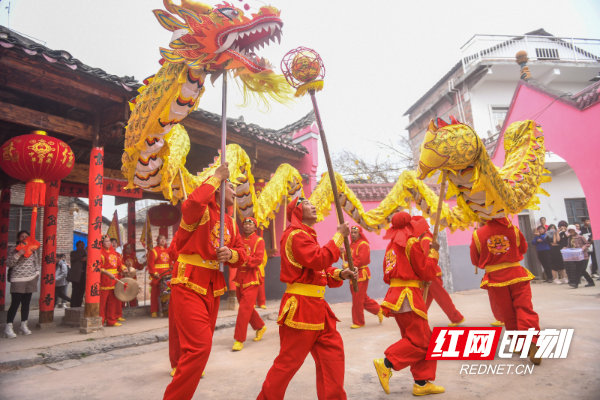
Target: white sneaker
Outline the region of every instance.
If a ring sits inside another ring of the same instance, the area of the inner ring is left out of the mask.
[[[5,337],[9,339],[13,339],[17,337],[15,333],[14,332],[12,323],[7,323],[4,329]]]
[[[20,327],[20,334],[25,335],[31,335],[32,333],[29,329],[27,323],[28,325],[28,321],[22,321]]]
[[[568,278],[563,278],[562,281],[564,284],[568,284],[569,282]]]
[[[553,283],[554,281],[554,283],[559,285],[563,283],[564,282],[562,282],[558,279],[554,279]]]
[[[592,274],[592,277],[595,278],[600,278],[600,276],[597,274]]]

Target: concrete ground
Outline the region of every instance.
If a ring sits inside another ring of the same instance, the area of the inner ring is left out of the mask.
[[[597,339],[600,322],[600,287],[571,289],[567,285],[533,284],[534,309],[540,314],[541,328],[575,328],[574,336],[567,359],[546,360],[529,375],[460,375],[461,364],[472,364],[465,361],[438,361],[436,384],[444,386],[447,392],[434,397],[442,399],[472,399],[476,398],[497,399],[517,398],[538,399],[598,399],[600,391],[600,343]],[[116,396],[133,399],[161,399],[165,388],[170,382],[167,342],[156,341],[150,344],[128,347],[73,359],[0,373],[0,399],[83,399],[103,399]],[[266,319],[268,329],[262,342],[253,342],[251,333],[243,351],[232,353],[233,329],[225,326],[215,332],[212,353],[206,371],[193,399],[256,399],[266,374],[279,350],[277,325],[274,320]],[[385,399],[411,395],[412,381],[409,370],[395,372],[390,382],[391,393],[389,397],[382,391],[372,364],[372,359],[381,357],[386,347],[400,339],[399,330],[392,320],[386,319],[381,326],[375,316],[367,315],[367,327],[351,331],[350,304],[344,303],[331,306],[341,322],[337,326],[344,339],[346,357],[345,388],[349,399]],[[493,319],[486,293],[483,289],[452,294],[456,307],[467,317],[464,326],[488,326]],[[316,399],[314,363],[310,355],[288,387],[286,399]],[[446,326],[448,321],[435,302],[430,311],[430,326]],[[16,346],[41,334],[35,331],[32,336],[2,341],[0,356],[8,351],[6,345]],[[496,364],[531,365],[528,360],[523,361],[515,356],[509,360],[495,360],[487,363]],[[268,312],[277,311],[277,305],[270,302]],[[135,318],[126,322],[133,327],[139,321]],[[79,340],[70,345],[80,346]],[[56,331],[52,336],[62,336]]]

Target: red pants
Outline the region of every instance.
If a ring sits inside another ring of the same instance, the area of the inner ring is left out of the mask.
[[[173,315],[179,339],[181,353],[174,378],[165,391],[164,399],[188,400],[192,398],[200,380],[210,355],[212,343],[220,302],[220,297],[214,297],[212,283],[207,289],[207,295],[200,295],[178,284],[173,286],[171,292]]]
[[[262,306],[266,305],[265,285],[263,281],[263,283],[257,286],[259,287],[258,292],[256,303],[258,306]]]
[[[394,313],[392,314],[400,328],[402,339],[389,347],[385,351],[385,356],[393,365],[393,369],[398,371],[409,366],[414,380],[435,380],[436,373],[437,361],[433,360],[429,361],[425,359],[431,336],[431,330],[426,320],[411,311],[404,313]]]
[[[115,324],[122,313],[121,302],[116,298],[114,294],[114,290],[100,290],[100,307],[99,314],[102,318],[102,324],[106,321],[109,326]]]
[[[246,341],[248,324],[250,324],[253,330],[260,330],[265,324],[254,307],[259,289],[259,285],[251,285],[245,288],[236,287],[236,295],[239,302],[239,309],[236,321],[236,325],[235,329],[234,338],[237,341],[242,342]]]
[[[496,303],[499,308],[504,321],[506,330],[526,330],[533,328],[538,331],[540,330],[539,323],[539,316],[533,309],[530,282],[519,282],[511,285],[499,287],[488,287],[488,291],[491,301]],[[537,336],[535,336],[532,341],[537,344]]]
[[[150,310],[153,314],[159,312],[159,306],[160,284],[160,280],[156,279],[152,279],[150,285],[151,288],[150,293],[150,298],[151,302],[150,306]]]
[[[500,309],[498,305],[495,301],[492,300],[492,296],[488,289],[488,295],[492,312],[494,317],[497,321],[504,322],[503,319]]]
[[[171,368],[176,368],[178,364],[179,360],[181,356],[181,348],[176,324],[174,314],[174,309],[173,296],[171,296],[170,301],[168,313],[169,325],[169,357],[171,365]]]
[[[428,311],[431,304],[434,299],[452,323],[458,323],[462,321],[464,317],[455,307],[450,296],[443,286],[443,282],[442,278],[438,276],[432,281],[428,291],[428,297],[426,301],[426,310]]]
[[[317,384],[317,395],[319,400],[339,399],[343,400],[347,399],[344,387],[345,362],[342,338],[336,329],[336,320],[327,313],[324,330],[299,330],[284,325],[279,327],[280,341],[280,352],[269,371],[257,400],[280,400],[284,398],[287,387],[297,371],[303,364],[309,352],[313,355],[316,366]]]
[[[367,292],[369,281],[368,279],[361,282],[357,282],[359,290],[357,293],[354,292],[351,283],[349,286],[352,297],[352,316],[353,324],[363,326],[365,325],[364,310],[366,310],[372,314],[376,315],[380,309],[380,305],[368,296]]]

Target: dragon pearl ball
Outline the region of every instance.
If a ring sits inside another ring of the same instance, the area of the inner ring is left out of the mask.
[[[313,80],[318,77],[321,71],[321,67],[320,64],[313,53],[306,51],[300,51],[294,58],[292,62],[291,68],[293,77],[302,82],[308,82]]]

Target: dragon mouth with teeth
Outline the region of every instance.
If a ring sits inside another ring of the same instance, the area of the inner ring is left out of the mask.
[[[166,61],[174,63],[184,63],[193,69],[203,68],[208,71],[227,69],[236,69],[238,74],[268,72],[273,70],[274,66],[267,60],[258,56],[256,52],[269,45],[271,41],[280,43],[283,23],[280,17],[280,11],[270,6],[264,6],[249,18],[245,16],[243,11],[227,3],[212,7],[190,0],[183,0],[181,7],[168,0],[163,0],[168,11],[154,10],[155,15],[163,27],[174,33],[170,43],[170,49],[161,48],[161,54]],[[178,17],[183,18],[182,22]]]

